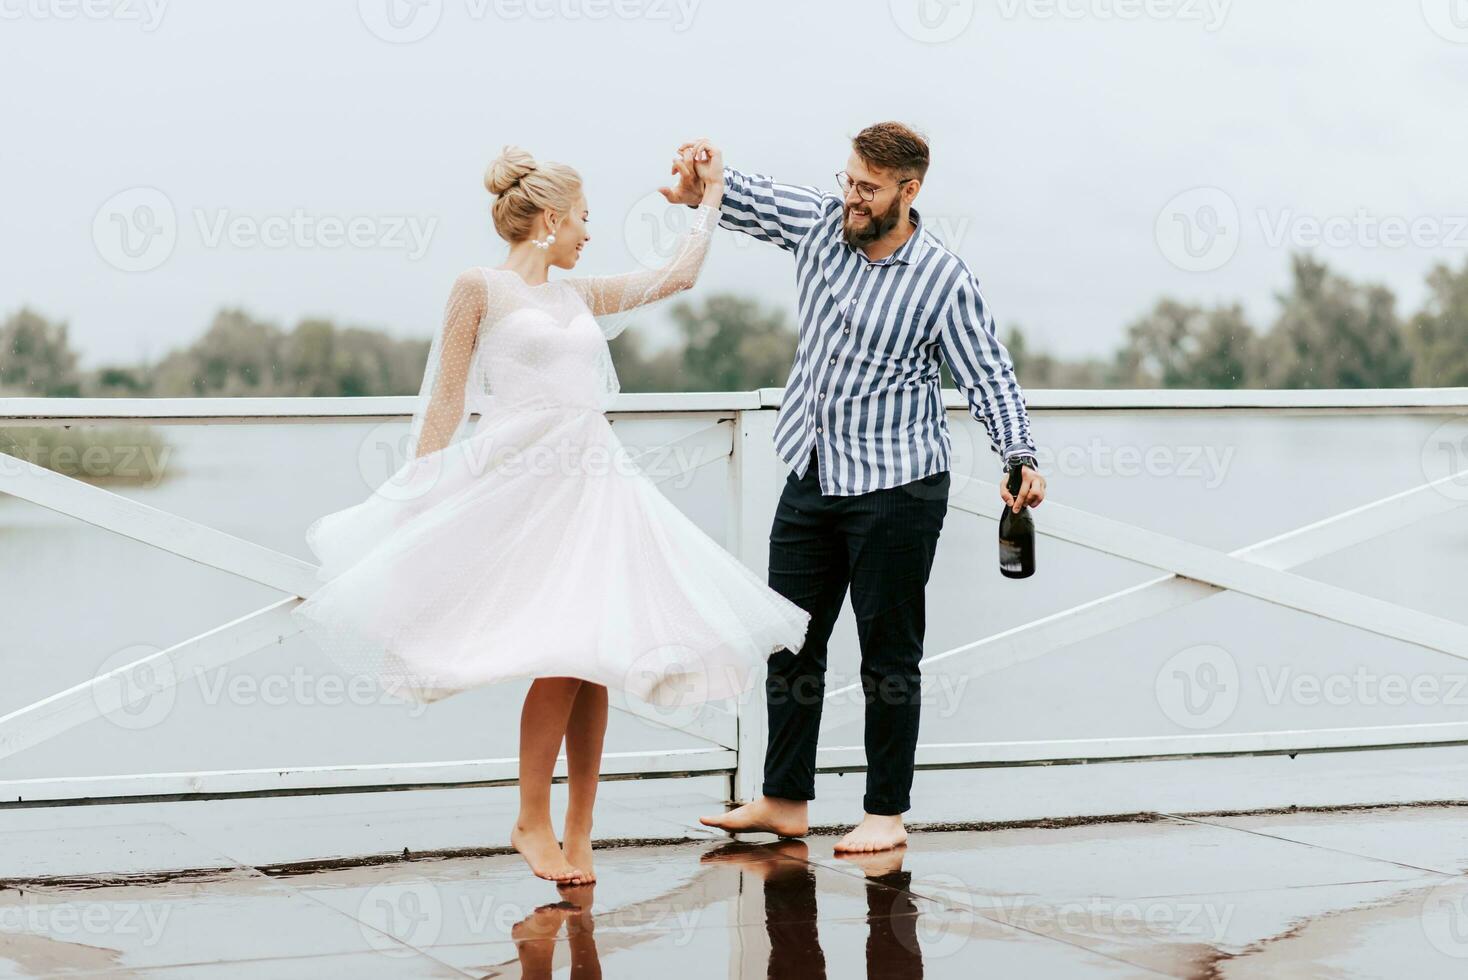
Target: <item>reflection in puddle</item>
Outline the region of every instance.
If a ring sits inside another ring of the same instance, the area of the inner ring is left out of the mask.
[[[700,862],[739,872],[739,892],[758,882],[763,906],[763,926],[769,944],[768,963],[744,963],[745,975],[820,980],[828,975],[826,951],[821,946],[818,930],[817,868],[808,863],[808,846],[801,840],[784,840],[769,844],[730,843],[705,853]],[[864,874],[867,930],[865,956],[867,977],[923,977],[922,951],[918,935],[919,910],[908,890],[912,873],[902,870],[906,847],[894,851],[864,855],[841,855]],[[559,942],[569,954],[569,976],[575,980],[602,976],[593,912],[596,884],[559,889],[563,900],[539,907],[512,927],[522,977],[529,980],[552,977]],[[843,949],[837,957],[844,965],[852,959],[853,950]],[[626,946],[615,939],[607,946],[610,952]],[[606,916],[617,929],[618,914]]]

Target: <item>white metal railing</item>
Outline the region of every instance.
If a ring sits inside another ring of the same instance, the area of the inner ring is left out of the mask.
[[[1154,567],[1162,573],[1146,582],[924,658],[924,666],[962,656],[975,660],[971,675],[994,672],[1228,590],[1468,660],[1468,626],[1291,573],[1306,562],[1465,505],[1464,495],[1437,492],[1464,474],[1455,473],[1228,553],[1047,500],[1042,534]],[[8,757],[121,706],[125,690],[137,694],[139,675],[162,687],[191,671],[218,668],[297,632],[288,611],[318,586],[310,563],[20,460],[0,456],[0,491],[159,549],[276,589],[285,599],[0,717],[0,758]],[[513,785],[515,758],[421,763],[0,780],[0,808]],[[1338,751],[1468,744],[1468,722],[1113,738],[919,744],[918,768],[946,769]],[[611,417],[678,418],[706,423],[667,448],[691,469],[726,459],[731,500],[726,546],[750,567],[763,574],[768,531],[783,471],[770,445],[780,388],[745,392],[621,395]],[[413,397],[353,398],[0,399],[0,427],[118,422],[168,424],[299,423],[405,419],[412,409]],[[1027,391],[1031,412],[1112,411],[1172,414],[1222,412],[1468,414],[1468,388],[1298,391]],[[733,800],[757,796],[766,734],[762,698],[728,708],[716,706],[678,727],[705,740],[707,748],[607,753],[603,778],[622,779],[728,774]],[[992,521],[997,486],[954,471],[950,508]],[[851,772],[865,769],[861,746],[820,748],[818,772]],[[850,685],[826,692],[831,712],[859,711]],[[615,707],[661,723],[659,712],[613,694]],[[943,392],[950,413],[968,412],[958,391]],[[676,466],[659,468],[658,481],[681,475]]]

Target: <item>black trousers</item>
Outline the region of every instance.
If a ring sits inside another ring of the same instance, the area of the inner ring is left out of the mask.
[[[872,814],[901,814],[909,809],[921,700],[921,661],[925,626],[925,589],[947,507],[951,475],[945,470],[903,485],[850,496],[822,495],[818,480],[819,460],[815,450],[804,478],[789,474],[774,517],[769,546],[769,586],[812,614],[802,651],[780,650],[770,657],[766,685],[769,729],[763,788],[764,795],[797,800],[814,799],[817,740],[825,690],[828,641],[849,587],[858,630],[867,766],[864,810]]]

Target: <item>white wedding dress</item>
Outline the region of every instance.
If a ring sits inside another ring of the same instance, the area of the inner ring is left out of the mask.
[[[810,614],[776,592],[678,510],[642,471],[603,414],[618,387],[606,341],[622,329],[621,314],[692,286],[706,253],[718,213],[706,206],[697,209],[670,262],[661,269],[529,285],[515,272],[485,267],[466,270],[454,283],[441,331],[432,343],[404,464],[364,501],[313,521],[305,536],[320,564],[318,588],[291,611],[305,633],[344,670],[367,674],[398,697],[424,704],[475,686],[514,678],[568,676],[606,685],[653,704],[682,705],[736,696],[750,687],[753,669],[776,650],[802,648]],[[467,420],[474,409],[482,414],[471,430]]]

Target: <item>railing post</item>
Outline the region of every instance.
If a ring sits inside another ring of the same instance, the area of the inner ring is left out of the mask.
[[[769,531],[786,471],[773,450],[774,409],[739,410],[736,417],[732,451],[728,468],[729,502],[726,540],[728,549],[762,579],[767,578]],[[731,778],[730,797],[733,802],[747,802],[760,795],[767,730],[764,690],[765,667],[762,663],[755,672],[755,682],[737,702],[736,768]]]

